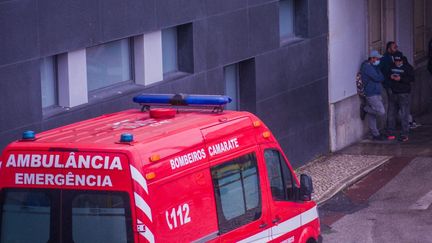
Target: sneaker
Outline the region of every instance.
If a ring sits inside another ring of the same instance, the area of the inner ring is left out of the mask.
[[[377,141],[386,141],[387,139],[387,137],[380,134],[381,135],[375,136],[374,137],[373,135],[372,140]]]
[[[417,121],[413,121],[409,123],[409,127],[410,129],[414,129],[422,125],[416,122]]]
[[[392,140],[396,139],[395,132],[394,134],[393,130],[388,130],[384,132],[384,134],[387,138],[387,140]]]
[[[408,136],[402,135],[400,137],[399,135],[398,141],[404,142],[408,141]]]
[[[361,120],[364,120],[366,115],[366,111],[364,110],[365,106],[365,104],[361,104],[360,107],[360,116]]]

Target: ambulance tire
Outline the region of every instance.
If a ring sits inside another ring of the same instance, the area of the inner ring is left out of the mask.
[[[309,239],[308,239],[306,243],[318,243],[314,240],[316,239],[311,238]]]

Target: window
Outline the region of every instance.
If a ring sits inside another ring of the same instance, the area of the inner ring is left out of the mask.
[[[266,150],[264,154],[265,158],[268,175],[269,182],[272,194],[273,200],[278,201],[287,201],[294,200],[294,196],[292,176],[289,168],[286,162],[279,152],[280,151],[274,150]]]
[[[233,102],[226,104],[226,109],[232,110],[236,110],[239,108],[238,105],[238,80],[239,78],[238,67],[237,63],[232,65],[226,66],[224,69],[225,89],[225,94],[231,98]]]
[[[219,231],[222,234],[249,223],[258,219],[261,217],[261,202],[257,163],[255,154],[251,153],[240,157],[226,163],[213,167],[211,170],[215,193],[218,217]]]
[[[58,86],[56,68],[56,64],[55,57],[46,57],[41,60],[40,68],[41,82],[42,107],[43,108],[53,107],[58,105]]]
[[[295,21],[294,0],[281,0],[279,3],[279,25],[280,39],[284,39],[296,36],[295,35],[294,27],[295,25]]]
[[[133,242],[132,227],[132,221],[127,193],[111,192],[60,190],[3,190],[1,197],[1,201],[0,242],[30,242],[39,243],[54,242],[111,243]]]
[[[87,75],[88,91],[92,91],[117,84],[123,82],[132,80],[131,69],[131,55],[129,39],[124,39],[112,42],[105,44],[92,47],[87,49],[86,53],[87,71]]]
[[[177,50],[177,29],[178,28],[174,27],[173,28],[169,28],[162,31],[162,46],[163,73],[166,74],[178,71]]]
[[[7,192],[2,199],[1,218],[1,237],[0,242],[29,242],[42,243],[49,242],[50,236],[50,227],[51,209],[52,205],[48,194],[39,192],[23,191],[15,191],[13,192]]]
[[[103,243],[108,242],[127,242],[127,226],[125,222],[126,213],[125,208],[126,207],[125,202],[121,195],[98,194],[94,193],[77,193],[72,200],[72,235],[75,242],[90,243],[99,242]],[[99,227],[94,227],[95,224]]]
[[[310,14],[309,9],[311,8],[310,1],[298,0],[279,0],[279,29],[280,39],[281,45],[288,44],[294,41],[300,40],[303,38],[307,38],[309,34],[309,18]]]
[[[194,73],[193,41],[193,28],[192,24],[185,24],[174,27],[162,30],[162,51],[163,73],[164,77],[177,73]]]
[[[243,110],[248,111],[254,113],[256,112],[256,92],[255,69],[255,62],[254,57],[250,59],[244,60],[238,63],[234,64],[224,67],[225,94],[231,98],[232,102],[226,105],[226,109],[233,110]]]

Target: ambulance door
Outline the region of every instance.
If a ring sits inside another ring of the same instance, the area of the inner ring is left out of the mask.
[[[277,242],[285,240],[288,242],[297,242],[301,233],[301,220],[300,216],[302,212],[302,208],[299,202],[296,202],[295,193],[298,182],[287,160],[277,146],[266,145],[262,145],[262,154],[266,169],[266,185],[267,189],[271,195],[269,198],[269,203],[271,211],[271,238]]]
[[[220,242],[266,242],[270,240],[270,220],[268,200],[262,189],[264,187],[263,180],[265,180],[261,171],[264,169],[258,162],[255,149],[233,154],[229,156],[215,160],[211,162],[211,172],[215,198],[218,223],[219,237]]]

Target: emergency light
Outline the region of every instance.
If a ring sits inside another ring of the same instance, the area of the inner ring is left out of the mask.
[[[120,142],[123,143],[128,143],[133,141],[133,135],[128,133],[123,133],[122,135],[121,133]]]
[[[34,140],[35,138],[35,132],[30,130],[26,131],[24,131],[22,135],[22,140]]]
[[[144,104],[166,105],[187,106],[221,106],[231,102],[232,100],[230,97],[222,95],[198,95],[176,94],[143,94],[136,96],[132,99],[135,103]]]

